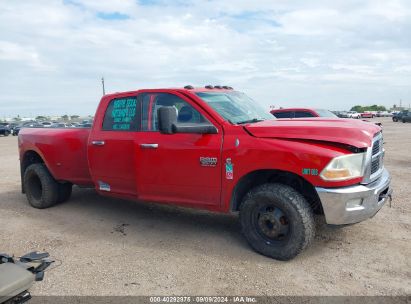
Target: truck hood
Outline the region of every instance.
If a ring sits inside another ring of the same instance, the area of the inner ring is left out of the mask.
[[[270,120],[245,125],[244,127],[252,136],[263,138],[275,138],[298,139],[324,141],[347,144],[359,148],[371,147],[373,136],[382,129],[373,123],[365,122],[352,119],[330,118],[305,118],[303,119],[292,119]]]

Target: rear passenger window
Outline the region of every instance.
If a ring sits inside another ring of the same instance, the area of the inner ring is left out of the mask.
[[[111,100],[107,108],[103,122],[102,130],[109,131],[137,131],[141,130],[141,104],[136,97],[126,97],[124,98],[118,98]]]
[[[295,118],[311,117],[315,117],[314,116],[312,113],[303,111],[296,111],[295,114]]]

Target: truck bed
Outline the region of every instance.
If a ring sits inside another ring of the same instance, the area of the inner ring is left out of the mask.
[[[52,174],[58,181],[67,181],[84,186],[93,186],[89,170],[87,154],[87,146],[89,134],[91,129],[87,128],[23,128],[19,134],[19,139],[20,159],[23,160],[25,154],[32,151],[36,153],[41,157]]]

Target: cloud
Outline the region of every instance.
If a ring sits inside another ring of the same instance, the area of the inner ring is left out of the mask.
[[[12,1],[0,0],[0,80],[2,115],[73,114],[93,114],[101,96],[101,76],[105,77],[107,90],[111,92],[145,88],[181,86],[185,85],[226,84],[246,92],[268,108],[271,103],[283,106],[306,106],[336,109],[348,108],[355,104],[379,103],[389,106],[401,99],[411,101],[411,72],[408,65],[411,60],[411,6],[409,1],[341,1],[256,1],[240,0],[235,2],[224,0],[197,1],[133,0],[65,0],[60,2],[43,0]]]
[[[84,10],[88,10],[103,13],[107,13],[109,14],[114,13],[118,13],[125,14],[136,8],[135,1],[131,0],[111,0],[107,1],[95,0],[64,0],[62,4],[76,6]]]

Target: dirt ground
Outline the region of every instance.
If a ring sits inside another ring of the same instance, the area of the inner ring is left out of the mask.
[[[317,235],[314,243],[293,261],[281,262],[257,254],[248,246],[241,234],[237,217],[172,207],[131,202],[101,197],[92,190],[75,188],[71,200],[47,210],[38,210],[29,206],[25,197],[20,191],[19,167],[16,137],[0,137],[0,173],[0,251],[18,256],[33,250],[46,251],[57,261],[51,270],[47,272],[43,282],[36,283],[31,290],[34,295],[282,295],[410,295],[411,288],[411,124],[394,123],[388,118],[373,119],[383,122],[386,154],[385,165],[392,174],[394,193],[392,208],[387,205],[372,219],[352,226],[338,229],[325,226],[319,218]]]

